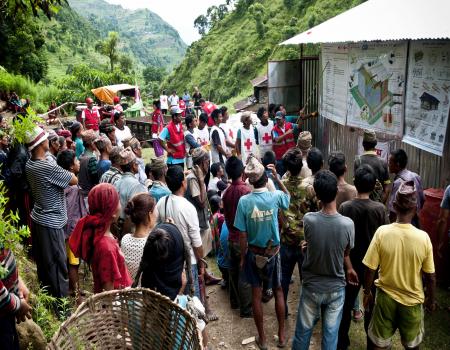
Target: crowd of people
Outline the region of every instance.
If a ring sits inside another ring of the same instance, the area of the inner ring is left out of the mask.
[[[59,298],[71,295],[81,302],[78,270],[81,260],[89,264],[93,274],[93,293],[136,286],[151,288],[175,300],[180,293],[197,297],[205,311],[204,321],[209,322],[219,319],[207,299],[206,286],[218,284],[228,293],[230,308],[238,310],[241,318],[253,318],[257,329],[256,345],[266,350],[270,341],[265,332],[262,303],[274,298],[278,327],[277,347],[286,348],[289,337],[285,330],[285,320],[290,312],[287,301],[294,271],[298,267],[301,290],[292,349],[308,349],[314,326],[322,318],[322,348],[332,350],[350,348],[349,330],[352,319],[364,319],[368,349],[389,348],[395,331],[399,329],[404,348],[418,348],[424,333],[422,304],[431,311],[435,308],[434,295],[435,283],[432,245],[428,234],[420,229],[418,214],[425,203],[420,175],[407,169],[408,157],[403,149],[391,151],[388,163],[376,154],[377,137],[373,130],[364,130],[363,153],[350,164],[343,153],[333,152],[326,161],[321,151],[313,145],[312,135],[298,124],[286,122],[286,111],[282,105],[259,108],[256,121],[248,111],[241,114],[242,126],[235,131],[228,122],[228,110],[203,100],[196,88],[192,110],[180,108],[180,100],[190,106],[191,99],[187,91],[181,99],[174,93],[154,101],[151,134],[155,157],[145,165],[140,141],[133,137],[119,108],[103,121],[90,100],[80,122],[73,122],[69,133],[65,130],[48,131],[38,126],[28,131],[26,143],[10,145],[5,124],[0,131],[1,178],[9,190],[11,208],[19,210],[22,222],[31,228],[33,253],[40,282],[52,296]],[[3,250],[0,259],[11,273],[0,281],[1,338],[8,348],[16,348],[15,318],[21,320],[30,316],[29,293],[19,277],[12,252]],[[438,225],[443,236],[450,206],[450,185],[442,202],[443,216]],[[207,256],[214,256],[222,276],[215,276],[208,271]],[[354,185],[344,181],[348,166],[354,166]],[[208,347],[207,326],[202,328],[204,347]],[[169,110],[172,119],[165,126],[164,117]],[[389,172],[395,177],[392,185]]]

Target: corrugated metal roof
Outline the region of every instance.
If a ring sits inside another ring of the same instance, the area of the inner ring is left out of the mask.
[[[351,9],[281,43],[281,45],[308,43],[328,43],[374,41],[432,39],[450,39],[450,22],[448,14],[450,13],[450,0],[370,0]]]
[[[267,79],[268,81],[267,75],[265,75],[256,78],[250,81],[253,87],[259,86],[263,83],[265,83],[264,87],[265,86],[267,86]]]

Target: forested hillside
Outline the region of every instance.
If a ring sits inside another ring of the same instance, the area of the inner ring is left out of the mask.
[[[142,66],[149,66],[162,67],[169,71],[175,66],[180,63],[183,57],[187,46],[182,40],[176,30],[160,18],[159,16],[147,9],[141,9],[134,11],[127,10],[118,5],[113,5],[101,0],[69,0],[69,4],[78,14],[82,16],[95,28],[99,31],[101,36],[106,36],[110,30],[118,32],[121,40],[120,45],[120,49],[131,57],[137,63]]]
[[[180,91],[186,88],[190,90],[195,86],[199,86],[205,96],[217,102],[221,103],[240,94],[251,91],[249,80],[266,73],[267,61],[271,59],[281,59],[298,58],[300,54],[298,46],[282,47],[279,43],[344,11],[363,2],[365,0],[245,0],[231,1],[227,0],[227,4],[234,5],[234,11],[226,13],[226,4],[205,11],[206,15],[197,19],[197,25],[200,31],[210,29],[201,39],[190,46],[183,61],[166,79],[162,86],[169,88],[175,88]],[[305,52],[311,53],[318,48],[308,47]]]

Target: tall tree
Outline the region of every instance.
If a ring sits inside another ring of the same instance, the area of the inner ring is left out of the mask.
[[[194,21],[194,27],[197,28],[198,31],[200,35],[204,35],[207,31],[209,28],[209,23],[208,18],[204,15],[199,15]]]
[[[118,62],[120,57],[118,53],[119,36],[117,32],[109,32],[108,37],[104,40],[97,43],[95,47],[96,51],[108,57],[110,62],[110,67],[111,73],[114,69],[114,65]]]

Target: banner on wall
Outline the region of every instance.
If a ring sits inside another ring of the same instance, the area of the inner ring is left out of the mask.
[[[372,129],[378,132],[401,137],[403,133],[403,105],[405,89],[405,82],[407,51],[407,42],[382,42],[380,43],[357,43],[349,44],[348,53],[349,72],[348,83],[348,111],[347,124],[355,127]]]
[[[347,83],[349,74],[348,73],[348,45],[328,44],[324,44],[322,47],[322,68],[323,74],[321,99],[320,108],[320,114],[326,118],[345,126],[347,111],[347,96],[348,90]]]
[[[408,80],[406,102],[405,125],[405,134],[402,141],[442,157],[448,123],[450,100],[450,43],[437,41],[418,41],[411,42],[408,69]]]

